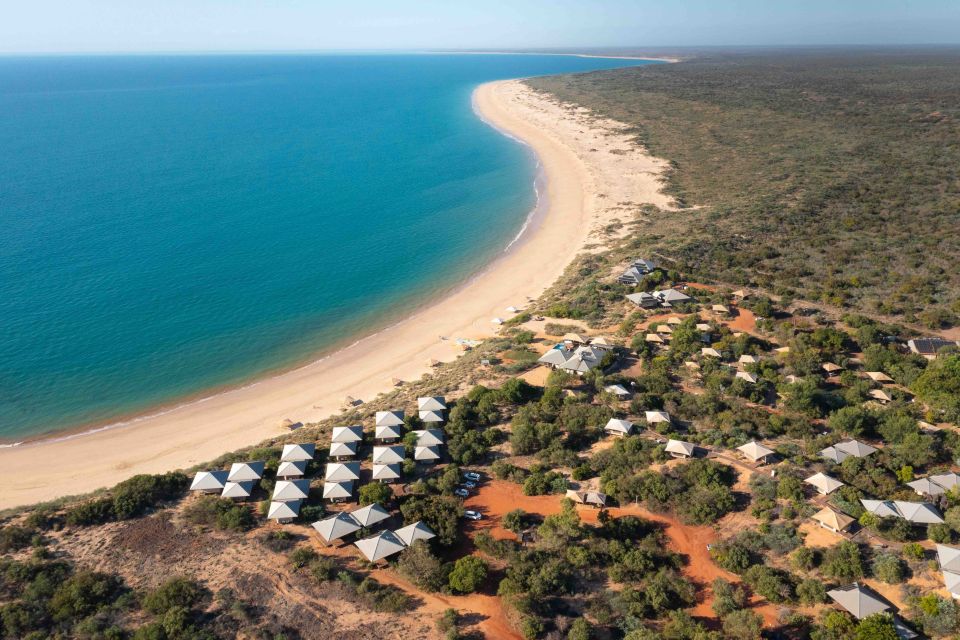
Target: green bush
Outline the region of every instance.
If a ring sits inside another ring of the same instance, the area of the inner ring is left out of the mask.
[[[146,594],[142,599],[143,609],[158,616],[177,608],[189,609],[198,603],[206,594],[206,590],[196,581],[183,577],[177,577],[168,581]]]
[[[487,563],[477,556],[465,556],[456,561],[453,569],[449,575],[448,580],[450,588],[455,592],[462,593],[471,593],[477,590],[486,578],[488,570]]]

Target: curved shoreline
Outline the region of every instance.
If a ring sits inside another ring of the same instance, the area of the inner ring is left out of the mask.
[[[509,305],[521,306],[547,289],[583,248],[593,228],[602,223],[593,174],[585,162],[585,149],[578,149],[578,125],[563,133],[564,109],[549,104],[516,80],[483,84],[473,92],[474,107],[487,124],[526,143],[536,154],[546,180],[546,210],[514,245],[473,278],[444,297],[399,322],[305,366],[110,429],[0,450],[0,461],[9,480],[0,485],[0,509],[29,504],[108,487],[136,473],[155,473],[192,466],[278,434],[281,420],[313,422],[338,413],[346,395],[368,400],[391,388],[390,378],[415,380],[430,370],[428,360],[452,361],[459,354],[454,338],[484,338],[495,334],[490,319],[503,313]],[[658,193],[660,177],[655,168],[642,176],[645,192]]]

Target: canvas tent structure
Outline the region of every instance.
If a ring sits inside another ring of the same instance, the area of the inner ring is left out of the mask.
[[[298,517],[302,501],[297,500],[285,502],[271,502],[268,509],[267,519],[274,520],[281,524],[285,524],[291,522]]]
[[[665,450],[666,452],[671,454],[673,458],[691,458],[694,454],[697,447],[693,444],[688,442],[672,439],[671,439],[666,443]]]
[[[402,445],[396,445],[394,446],[377,446],[373,447],[373,451],[372,460],[374,464],[386,464],[403,463],[406,448]]]
[[[401,439],[403,435],[401,426],[388,425],[384,426],[375,426],[375,439],[383,443],[387,443]]]
[[[720,358],[722,357],[720,353],[715,349],[710,347],[702,347],[701,350],[701,355],[705,357],[709,357]]]
[[[382,483],[388,483],[400,479],[400,465],[396,464],[374,464],[372,468],[372,479]]]
[[[960,548],[950,546],[937,543],[936,548],[939,565],[942,570],[952,571],[960,574]]]
[[[329,500],[333,502],[347,500],[352,498],[354,482],[349,481],[325,482],[323,486],[322,495],[323,499]]]
[[[767,462],[769,457],[775,453],[774,451],[755,441],[752,441],[737,448],[746,458],[752,462],[759,463],[763,463]]]
[[[363,527],[368,528],[390,517],[390,513],[378,503],[374,503],[360,508],[350,512],[353,519]]]
[[[264,461],[252,461],[254,462],[238,463],[232,464],[227,480],[230,482],[239,482],[258,481],[262,477],[265,465]]]
[[[221,471],[201,471],[196,473],[190,487],[190,491],[194,491],[202,493],[221,493],[227,481],[228,471],[223,470]]]
[[[434,462],[440,459],[440,453],[438,447],[434,446],[416,446],[414,450],[414,460],[418,462]]]
[[[440,446],[444,444],[444,432],[438,429],[428,429],[426,430],[417,430],[413,431],[417,438],[416,445],[424,447],[433,446]]]
[[[821,527],[839,534],[845,531],[855,520],[849,515],[836,511],[829,507],[825,507],[812,516],[812,519],[819,523]]]
[[[354,480],[359,480],[360,463],[356,462],[336,463],[327,463],[326,467],[325,480],[334,482]]]
[[[633,394],[623,386],[619,384],[613,384],[605,387],[605,391],[614,395],[621,400],[627,399]]]
[[[870,513],[879,517],[894,517],[898,518],[902,516],[891,501],[872,500],[866,499],[860,499],[861,503],[865,510]]]
[[[735,375],[735,379],[741,379],[751,384],[755,384],[758,380],[757,376],[752,373],[744,371],[738,371]]]
[[[607,495],[597,491],[580,491],[572,489],[568,489],[565,494],[565,497],[570,499],[578,504],[589,505],[601,508],[605,507],[607,502]]]
[[[910,522],[916,524],[943,524],[944,520],[940,513],[932,504],[919,502],[895,501],[893,503],[900,516]]]
[[[892,383],[895,381],[886,374],[882,372],[876,371],[868,371],[864,373],[868,378],[876,382],[883,383]]]
[[[929,480],[947,490],[957,489],[960,485],[960,474],[952,472],[930,475]]]
[[[276,475],[279,478],[292,478],[301,477],[305,475],[308,462],[306,461],[283,461],[279,463]]]
[[[849,457],[866,457],[876,452],[878,450],[871,446],[855,440],[850,440],[827,447],[819,452],[820,456],[825,459],[839,464]]]
[[[290,444],[284,445],[281,454],[280,462],[294,462],[309,461],[314,459],[316,445],[313,443],[303,443],[299,444]]]
[[[626,436],[631,434],[633,429],[633,424],[627,420],[611,418],[604,427],[604,431],[608,434],[611,434],[619,436]]]
[[[861,620],[875,614],[891,610],[890,604],[882,600],[880,596],[871,590],[856,583],[849,586],[828,591],[828,595],[839,605],[853,615],[856,619]]]
[[[921,478],[905,484],[910,487],[920,496],[929,496],[934,497],[946,494],[946,489],[929,478]]]
[[[669,424],[671,421],[669,414],[664,411],[645,411],[645,418],[648,424],[663,423]]]
[[[251,481],[233,482],[227,481],[224,486],[221,496],[222,498],[241,499],[245,499],[250,497],[252,493],[255,481]]]
[[[433,397],[418,397],[418,411],[445,411],[447,407],[444,396],[437,396]]]
[[[870,398],[884,404],[888,403],[892,401],[892,396],[883,390],[879,389],[873,389],[868,392]]]
[[[352,425],[354,426],[338,427],[333,427],[331,435],[331,442],[336,443],[352,443],[361,442],[363,438],[362,427],[361,425]]]
[[[328,457],[337,460],[355,457],[357,454],[357,442],[331,442],[329,449]]]
[[[313,523],[312,526],[317,533],[327,545],[345,536],[355,532],[363,527],[349,514],[345,512],[341,512],[319,521]]]
[[[435,534],[423,521],[418,521],[396,530],[395,534],[405,545],[410,546],[417,540],[428,540],[434,538]]]
[[[374,563],[401,552],[405,547],[404,543],[393,532],[386,530],[379,533],[373,536],[356,541],[354,544],[369,562]]]
[[[834,491],[844,486],[844,483],[826,474],[819,472],[805,479],[804,482],[811,485],[816,488],[821,495],[828,495]]]
[[[389,411],[378,411],[375,415],[375,426],[402,426],[404,423],[404,412],[401,410],[393,410]]]
[[[310,490],[310,481],[305,479],[288,481],[286,480],[280,480],[275,483],[272,500],[279,502],[308,499]]]

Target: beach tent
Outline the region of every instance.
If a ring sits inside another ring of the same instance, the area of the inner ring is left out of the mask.
[[[657,344],[664,344],[663,338],[659,335],[655,333],[647,333],[645,336],[645,342]]]
[[[937,509],[932,505],[928,503],[924,503],[901,501],[894,501],[894,507],[899,512],[900,516],[912,523],[917,524],[941,524],[945,521]]]
[[[434,397],[418,397],[418,411],[443,411],[447,409],[445,398],[441,396]]]
[[[331,442],[328,457],[336,459],[356,457],[357,453],[357,442]]]
[[[706,357],[710,357],[721,358],[721,354],[715,349],[710,347],[702,347],[701,350],[701,355]]]
[[[243,499],[248,498],[251,496],[255,481],[251,481],[233,482],[227,481],[221,494],[221,498]]]
[[[945,494],[946,489],[929,478],[922,478],[905,484],[910,487],[920,496],[929,496],[933,497]]]
[[[878,450],[871,446],[856,440],[850,440],[833,445],[842,452],[854,457],[866,457],[876,452]]]
[[[301,444],[288,444],[283,446],[280,460],[283,462],[290,462],[309,461],[314,459],[316,445],[313,443],[303,443]]]
[[[645,411],[645,419],[648,424],[663,423],[669,424],[671,421],[669,414],[664,411]]]
[[[804,482],[815,487],[820,494],[827,495],[845,485],[844,483],[821,472],[813,475],[805,479]]]
[[[417,437],[417,446],[425,447],[426,446],[441,446],[444,442],[444,432],[438,429],[429,429],[427,430],[417,430],[413,431]]]
[[[960,573],[960,548],[945,545],[937,543],[936,548],[939,565],[941,569]]]
[[[438,448],[435,446],[415,446],[414,459],[419,462],[432,462],[440,459],[440,454]]]
[[[228,471],[203,471],[197,472],[190,486],[190,491],[196,491],[204,493],[220,493],[223,489],[227,480],[228,475]]]
[[[367,528],[384,520],[388,519],[390,515],[388,511],[378,503],[374,503],[360,508],[351,512],[351,516],[363,527]]]
[[[353,425],[355,426],[335,427],[332,429],[331,442],[336,443],[348,443],[361,442],[363,438],[362,427],[361,425]]]
[[[263,461],[253,461],[255,462],[237,463],[232,464],[227,480],[231,482],[236,482],[257,481],[262,477],[265,465]]]
[[[383,442],[397,440],[402,437],[402,428],[398,426],[377,426],[375,429],[375,439]]]
[[[869,371],[864,374],[875,382],[886,383],[890,383],[895,382],[888,375],[882,372],[874,371]]]
[[[946,589],[954,599],[960,599],[960,573],[957,573],[949,571],[942,571],[943,576]]]
[[[604,427],[604,431],[609,434],[622,436],[631,435],[633,428],[633,424],[627,420],[611,418]]]
[[[902,517],[892,502],[888,501],[861,499],[861,502],[866,511],[880,517]]]
[[[334,515],[314,523],[313,522],[312,526],[320,537],[328,544],[358,530],[363,527],[351,515],[345,512],[341,512]]]
[[[399,479],[400,477],[400,465],[396,464],[374,464],[372,468],[372,479],[381,482],[387,482]]]
[[[401,410],[394,410],[392,411],[377,411],[375,417],[375,426],[402,426],[404,423],[404,412]]]
[[[323,499],[334,500],[332,501],[350,499],[353,493],[353,481],[341,481],[337,482],[324,482],[322,495]]]
[[[752,441],[737,448],[745,457],[753,462],[764,462],[770,456],[774,454],[774,451],[755,441]]]
[[[631,397],[631,392],[626,389],[626,388],[619,384],[615,384],[606,386],[604,390],[609,393],[613,394],[620,399],[625,399]]]
[[[395,534],[405,545],[410,546],[417,540],[428,540],[435,537],[435,533],[425,524],[421,521],[418,521],[396,530]]]
[[[693,456],[696,448],[694,444],[687,442],[673,439],[669,439],[664,450],[676,458],[688,458]]]
[[[835,602],[859,620],[889,610],[890,606],[872,591],[854,582],[854,584],[847,587],[830,590],[828,594]]]
[[[297,500],[286,502],[271,502],[268,509],[267,519],[276,520],[281,524],[291,522],[298,516],[302,501]]]
[[[759,362],[759,360],[756,356],[749,354],[744,354],[739,357],[738,364],[755,364]]]
[[[272,498],[274,501],[281,502],[300,500],[308,498],[310,490],[310,481],[305,479],[300,480],[294,480],[290,481],[284,480],[277,481],[275,485]]]
[[[442,412],[438,411],[419,411],[418,414],[421,421],[425,423],[444,423],[444,418]]]
[[[276,475],[279,478],[301,477],[306,474],[307,461],[285,461],[279,463]]]
[[[740,379],[752,384],[756,383],[758,379],[755,374],[743,371],[739,371],[735,374],[735,378]]]
[[[812,519],[819,523],[822,527],[837,533],[843,532],[854,522],[854,518],[834,510],[829,507],[825,507],[811,517]]]
[[[378,562],[378,561],[401,552],[405,547],[404,543],[392,531],[382,531],[376,535],[355,542],[354,544],[369,562]]]
[[[348,462],[346,463],[327,463],[326,467],[325,480],[330,481],[336,481],[359,480],[360,462]]]
[[[382,464],[403,463],[406,448],[402,445],[395,446],[377,446],[373,447],[373,455],[372,459],[374,464]]]
[[[892,397],[884,391],[879,389],[873,389],[868,392],[868,394],[871,398],[881,403],[888,403],[892,401]]]

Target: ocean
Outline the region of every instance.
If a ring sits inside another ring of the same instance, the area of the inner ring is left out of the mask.
[[[463,282],[511,244],[535,205],[536,160],[524,146],[487,126],[472,112],[471,93],[477,84],[496,79],[593,70],[640,64],[644,61],[533,55],[341,55],[10,57],[0,59],[0,438],[9,443],[55,431],[102,423],[287,368],[385,326]]]

